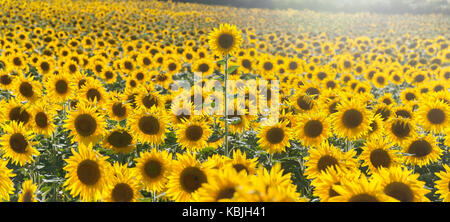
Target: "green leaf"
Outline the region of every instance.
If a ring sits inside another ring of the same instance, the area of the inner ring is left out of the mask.
[[[230,66],[232,67],[228,67],[227,72],[227,74],[234,72],[238,67],[239,69],[239,66]]]
[[[220,60],[216,62],[218,65],[224,65],[225,64],[225,60]]]

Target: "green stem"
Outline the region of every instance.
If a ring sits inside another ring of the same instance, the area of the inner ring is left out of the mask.
[[[351,146],[351,139],[350,141],[347,137],[346,141],[346,145],[345,152],[348,152],[350,150]]]
[[[228,75],[227,71],[228,67],[228,62],[229,54],[225,55],[224,74],[224,85],[225,89],[224,94],[224,107],[225,111],[224,115],[225,123],[225,130],[224,147],[225,155],[228,156],[229,156],[228,149],[228,117],[227,113],[228,109],[228,92],[227,85]]]

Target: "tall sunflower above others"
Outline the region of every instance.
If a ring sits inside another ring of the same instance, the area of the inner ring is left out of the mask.
[[[242,42],[242,38],[240,32],[235,25],[225,24],[221,24],[219,28],[214,28],[212,32],[208,36],[210,46],[213,51],[219,54],[224,54],[222,55],[230,54],[238,50]]]

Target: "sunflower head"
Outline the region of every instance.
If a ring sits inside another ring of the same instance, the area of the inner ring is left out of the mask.
[[[235,25],[225,24],[221,24],[218,29],[215,27],[208,37],[210,46],[213,51],[219,54],[230,54],[239,49],[239,47],[242,41],[242,38],[240,33]]]

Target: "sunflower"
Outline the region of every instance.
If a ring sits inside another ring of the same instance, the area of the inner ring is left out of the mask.
[[[382,168],[391,168],[399,165],[400,161],[400,156],[397,155],[394,150],[389,149],[393,146],[389,144],[389,142],[382,137],[374,137],[374,138],[367,140],[362,148],[362,151],[358,158],[363,161],[361,166],[363,167],[367,166],[370,173],[378,172]]]
[[[373,83],[375,87],[379,88],[383,88],[387,86],[389,82],[388,83],[388,78],[386,74],[382,72],[379,72],[375,73],[372,79],[372,83]]]
[[[331,115],[331,119],[333,126],[333,130],[335,134],[342,138],[355,139],[360,138],[368,133],[373,116],[372,112],[364,107],[363,103],[358,100],[350,99],[352,100],[344,100],[335,108],[339,111]]]
[[[396,72],[392,73],[389,77],[391,78],[389,79],[393,84],[397,85],[401,85],[404,81],[404,79],[403,74],[402,76],[399,72]]]
[[[240,67],[242,67],[243,71],[247,73],[251,73],[254,69],[255,63],[251,57],[247,55],[241,57],[239,57],[237,62]]]
[[[266,125],[262,126],[259,132],[258,138],[259,138],[258,142],[262,149],[266,150],[269,154],[275,153],[279,153],[284,152],[286,148],[290,145],[289,140],[291,136],[289,131],[288,131],[286,126],[288,122],[278,122],[274,123],[269,123]]]
[[[78,147],[78,152],[71,148],[72,156],[64,160],[66,161],[67,165],[62,169],[68,172],[65,175],[66,180],[63,185],[68,190],[70,190],[70,194],[74,197],[79,196],[82,201],[97,201],[102,199],[102,195],[108,184],[108,180],[112,174],[111,165],[106,161],[107,157],[102,156],[101,154],[89,147],[82,145]]]
[[[388,121],[384,127],[385,127],[386,133],[386,138],[387,138],[394,143],[398,145],[402,145],[405,141],[417,134],[416,131],[416,127],[411,121],[411,120],[403,118],[394,118],[389,121]]]
[[[290,98],[289,97],[290,101],[289,103],[297,110],[301,113],[312,113],[317,110],[317,102],[310,96],[304,93],[298,92],[296,92],[296,94]]]
[[[1,113],[0,113],[2,121],[16,121],[21,123],[25,126],[29,126],[31,116],[30,105],[29,103],[22,104],[19,100],[15,98],[12,98],[6,102],[6,100],[2,100],[0,101],[1,107]]]
[[[34,162],[33,156],[37,156],[41,153],[38,150],[32,147],[35,143],[31,141],[34,137],[32,132],[26,130],[22,123],[13,121],[8,124],[4,124],[2,127],[6,133],[0,138],[2,147],[2,151],[4,152],[3,156],[9,159],[12,163],[17,165],[22,166],[28,163]]]
[[[13,86],[12,82],[13,83],[14,76],[13,76],[2,70],[0,72],[0,89],[9,91],[10,90],[11,90]]]
[[[69,76],[75,75],[75,74],[80,72],[80,70],[79,66],[77,62],[72,60],[69,60],[62,66],[63,72],[61,72]],[[94,66],[94,71],[98,74],[102,71],[103,67],[104,66],[99,65],[95,67]]]
[[[306,197],[302,199],[297,191],[297,186],[292,183],[291,179],[291,173],[284,173],[280,163],[277,164],[273,165],[270,171],[263,167],[259,168],[256,174],[248,176],[248,179],[241,181],[241,185],[236,188],[233,200],[239,202],[286,202],[307,201]]]
[[[104,148],[109,148],[115,151],[115,153],[124,153],[126,154],[132,152],[136,147],[135,137],[129,133],[129,131],[121,127],[114,129],[109,131],[105,136],[102,142]]]
[[[87,81],[92,81],[93,77],[89,76],[88,76],[84,73],[79,72],[72,76],[71,82],[77,86],[76,88],[77,92],[84,86],[86,85]]]
[[[23,55],[19,53],[16,53],[7,57],[9,61],[8,60],[9,64],[8,67],[10,67],[10,71],[14,71],[18,72],[23,71],[27,68],[27,62],[24,56],[25,55]]]
[[[402,151],[404,154],[405,152],[404,161],[405,164],[413,165],[417,165],[420,167],[427,165],[431,163],[436,162],[440,159],[443,152],[443,150],[437,146],[436,138],[433,135],[429,134],[427,135],[418,135],[410,138],[404,143]]]
[[[55,130],[54,117],[56,116],[57,112],[57,111],[54,106],[53,106],[49,103],[44,102],[44,100],[40,100],[36,104],[32,106],[31,113],[31,119],[30,123],[35,133],[36,132],[42,134],[46,136],[50,136],[54,131]]]
[[[367,134],[366,137],[368,139],[376,137],[384,136],[385,132],[385,130],[384,123],[380,114],[376,114],[373,118],[369,126],[370,126],[370,129]]]
[[[443,165],[445,171],[436,172],[435,174],[439,179],[434,182],[435,184],[435,188],[438,190],[434,193],[438,194],[443,201],[444,202],[450,202],[450,185],[449,187],[450,181],[450,167],[447,165]]]
[[[296,127],[292,131],[294,138],[300,139],[305,146],[317,146],[321,143],[327,139],[330,134],[330,125],[326,114],[322,112],[314,113],[304,115],[300,115],[297,120],[295,120]]]
[[[384,194],[380,185],[377,181],[372,180],[368,180],[365,175],[358,175],[360,176],[349,177],[353,179],[341,180],[341,184],[332,186],[333,190],[340,194],[329,199],[329,202],[397,202],[396,199]]]
[[[103,104],[106,103],[107,97],[107,93],[105,89],[100,81],[96,79],[88,79],[85,83],[77,93],[80,97],[81,101],[87,102],[87,103],[95,106],[102,107]]]
[[[37,185],[32,182],[34,181],[30,180],[27,180],[22,183],[22,188],[21,193],[20,193],[18,198],[18,202],[37,202],[35,195],[36,195]]]
[[[314,188],[313,193],[314,196],[318,197],[321,202],[328,202],[330,198],[337,196],[339,196],[339,194],[333,189],[333,185],[340,185],[344,177],[349,177],[357,175],[358,174],[350,173],[343,173],[346,171],[342,171],[338,168],[327,168],[326,170],[322,171],[318,177],[311,181],[311,186],[315,187]],[[351,179],[349,178],[344,178],[347,179]]]
[[[443,133],[445,129],[449,126],[450,122],[450,105],[443,102],[443,101],[439,100],[425,101],[425,100],[421,102],[417,111],[417,122],[426,130],[431,131],[437,133]]]
[[[110,181],[105,189],[103,194],[103,198],[105,202],[135,202],[142,196],[139,192],[139,182],[135,178],[134,171],[128,168],[124,165],[115,162],[113,166],[114,171],[113,173],[114,175]]]
[[[183,154],[177,153],[177,160],[173,163],[173,167],[171,172],[168,177],[167,188],[166,194],[173,200],[179,202],[189,202],[194,200],[195,194],[203,184],[208,183],[209,174],[209,170],[200,163],[196,158],[196,153],[192,154],[188,152]]]
[[[155,107],[145,110],[143,109],[135,110],[134,114],[128,119],[127,123],[130,127],[132,134],[137,136],[137,140],[143,143],[149,143],[153,145],[157,145],[162,144],[166,136],[167,124],[166,115],[159,109]]]
[[[204,58],[203,59],[199,59],[195,61],[192,65],[192,72],[197,72],[202,74],[202,76],[206,76],[211,75],[214,71],[214,65],[210,58]]]
[[[416,113],[414,112],[412,107],[407,105],[401,105],[394,107],[392,111],[395,117],[398,118],[406,118],[411,120],[414,121]]]
[[[144,86],[140,88],[140,92],[136,97],[136,101],[137,109],[149,109],[154,106],[155,107],[161,109],[163,109],[162,105],[163,106],[161,98],[161,94],[158,92],[156,92],[150,88],[147,88]]]
[[[114,71],[114,69],[108,66],[109,67],[104,68],[100,74],[102,75],[100,77],[104,80],[106,84],[112,84],[116,82],[118,74]]]
[[[176,132],[179,143],[182,147],[189,151],[194,152],[200,151],[208,145],[207,143],[208,139],[212,133],[211,129],[208,126],[203,120],[202,122],[199,118],[193,119],[195,120],[186,121],[178,126]]]
[[[66,101],[72,97],[75,91],[75,86],[72,84],[70,75],[65,74],[60,74],[56,75],[51,75],[44,84],[45,88],[47,91],[47,95],[51,95],[54,103],[58,103]]]
[[[132,109],[128,103],[123,102],[121,98],[123,96],[116,91],[112,91],[110,92],[109,93],[109,98],[105,106],[107,115],[114,120],[119,121],[121,121],[127,118]]]
[[[406,169],[405,167],[397,166],[398,167],[386,168],[380,169],[377,173],[373,175],[373,180],[378,181],[382,189],[385,194],[396,199],[401,202],[429,202],[429,199],[425,195],[431,191],[425,189],[425,182],[418,180],[419,174],[415,173],[415,174],[410,170]]]
[[[33,102],[42,96],[42,86],[40,82],[36,80],[34,80],[34,76],[30,76],[26,77],[25,78],[23,74],[19,74],[14,79],[12,89],[14,93],[17,97],[19,99],[22,101],[29,100],[27,101]]]
[[[136,59],[136,62],[137,60],[139,66],[146,69],[151,69],[153,64],[152,56],[151,55],[146,53],[142,53],[141,55],[140,53]]]
[[[240,32],[235,25],[225,24],[221,24],[218,29],[214,28],[212,32],[208,36],[208,42],[213,52],[220,54],[231,54],[238,50],[240,45],[242,41],[241,33]]]
[[[8,201],[10,200],[10,195],[14,193],[14,189],[15,191],[13,180],[12,182],[11,178],[17,175],[13,173],[13,169],[8,169],[7,166],[8,162],[3,160],[4,159],[0,159],[0,199],[2,199]]]
[[[148,151],[141,152],[136,160],[136,167],[133,169],[138,180],[142,182],[143,186],[147,191],[151,191],[160,192],[164,190],[166,185],[168,175],[171,171],[172,163],[172,154],[165,151],[167,150],[159,151],[154,148]]]
[[[172,59],[165,59],[164,62],[162,70],[165,70],[167,74],[172,75],[179,73],[181,70],[182,72],[182,67],[181,63],[174,58],[170,58]]]
[[[274,73],[278,70],[278,66],[276,62],[275,63],[275,58],[270,56],[265,56],[259,61],[258,66],[259,66],[258,69],[259,73],[265,78],[269,78],[274,76]]]
[[[247,159],[246,154],[245,152],[241,152],[239,149],[235,149],[232,154],[232,158],[231,159],[227,158],[225,160],[224,167],[226,167],[230,166],[235,169],[238,173],[242,171],[244,171],[249,175],[255,174],[258,161],[257,163],[257,158]]]
[[[385,121],[389,120],[389,118],[393,116],[392,111],[391,105],[387,105],[383,103],[378,103],[380,104],[376,104],[373,108],[373,111],[375,115],[379,114],[380,115],[382,120]]]
[[[214,202],[229,201],[233,200],[234,194],[240,185],[246,183],[247,175],[244,170],[238,173],[233,168],[227,167],[228,168],[219,169],[211,171],[208,182],[202,185],[195,194],[194,200],[200,202]]]
[[[35,64],[34,66],[36,67],[39,73],[45,76],[53,73],[56,67],[56,61],[50,57],[38,57],[38,59]]]
[[[95,144],[101,139],[104,133],[106,124],[104,118],[102,114],[98,113],[96,108],[92,106],[88,105],[84,103],[77,104],[77,110],[68,112],[68,117],[65,121],[64,127],[69,130],[71,130],[70,135],[73,136],[72,141],[87,144],[91,143]]]
[[[417,88],[407,88],[403,90],[402,89],[400,96],[400,98],[403,104],[411,105],[417,102],[419,94],[418,95]]]
[[[304,158],[306,161],[305,166],[307,167],[304,174],[309,178],[312,179],[317,177],[328,168],[332,168],[337,169],[344,171],[348,171],[357,167],[357,163],[354,157],[356,154],[355,150],[351,150],[347,152],[343,152],[338,148],[327,142],[323,142],[319,147],[309,149],[309,156]]]
[[[120,68],[123,73],[129,74],[135,71],[137,65],[133,58],[129,57],[125,57],[120,60]]]

